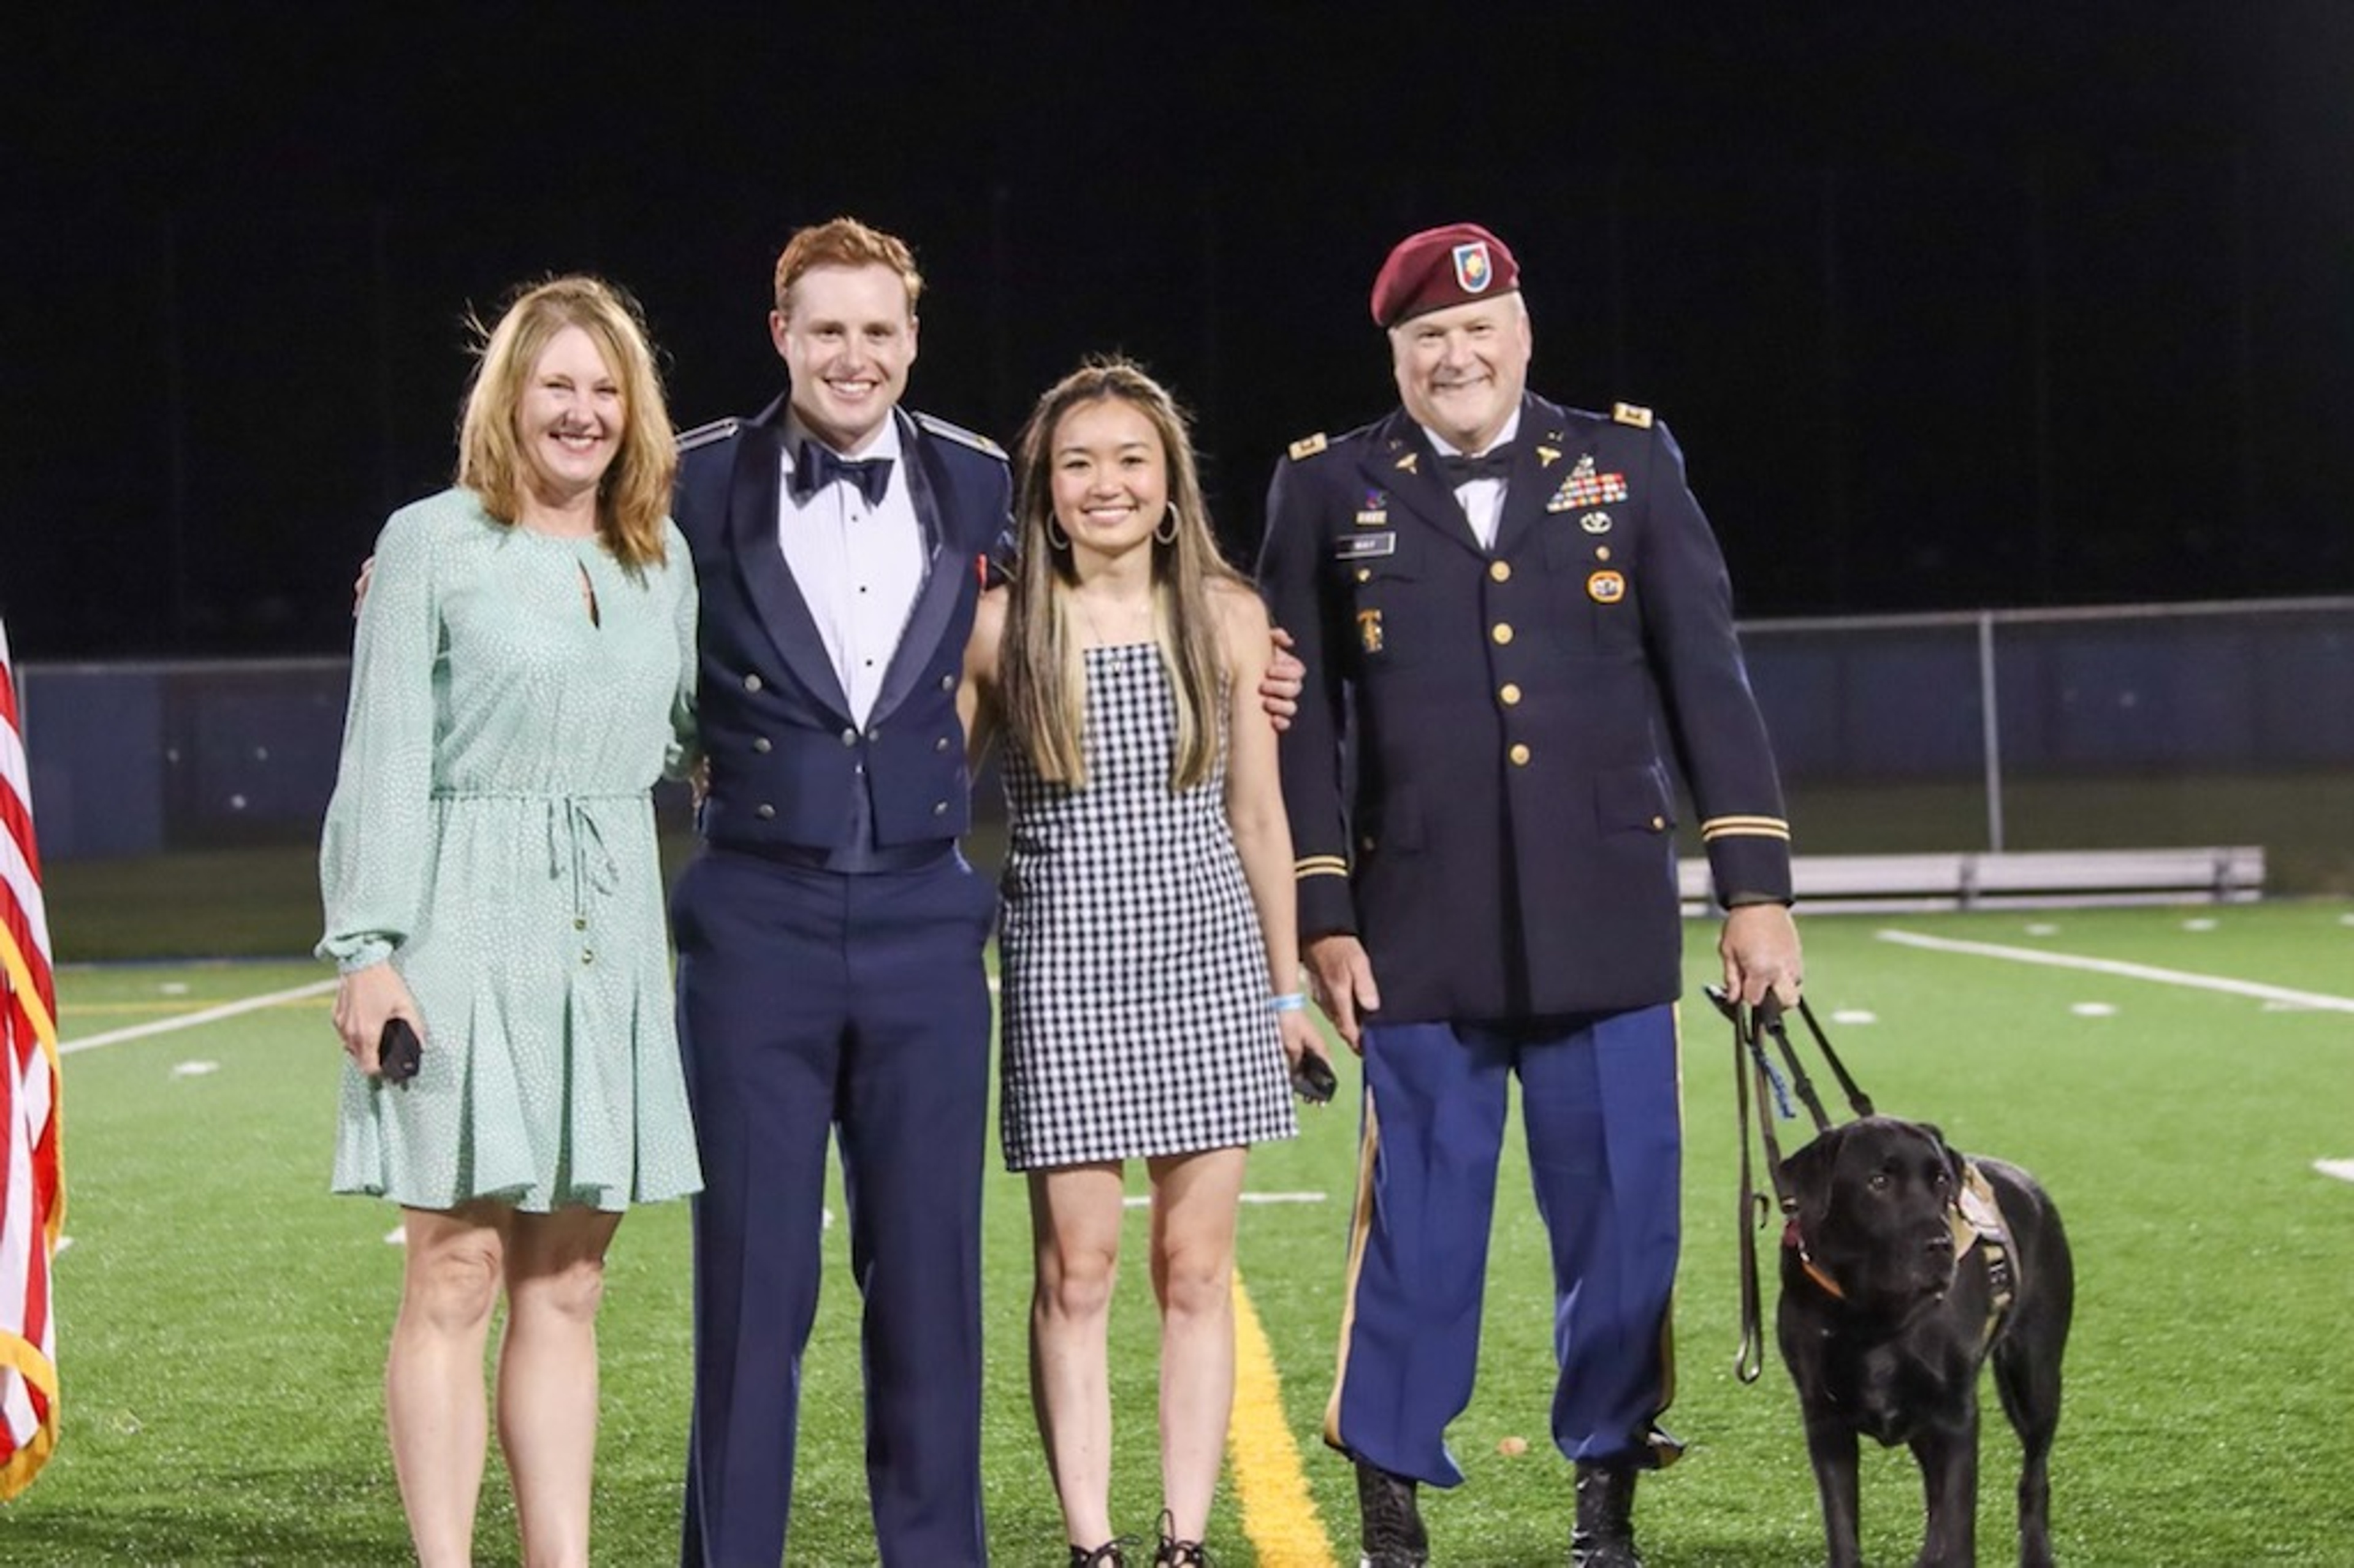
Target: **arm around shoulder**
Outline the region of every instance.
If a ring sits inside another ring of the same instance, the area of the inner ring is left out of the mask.
[[[968,768],[977,770],[994,739],[1000,724],[997,675],[1011,589],[1002,585],[983,589],[977,601],[974,620],[963,656],[962,672],[957,696],[958,715],[965,734]]]

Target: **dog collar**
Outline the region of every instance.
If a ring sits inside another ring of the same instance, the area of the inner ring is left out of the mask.
[[[1845,1301],[1846,1294],[1832,1277],[1813,1260],[1806,1246],[1797,1218],[1793,1216],[1787,1223],[1782,1244],[1786,1248],[1796,1252],[1803,1270],[1809,1279],[1834,1299]]]

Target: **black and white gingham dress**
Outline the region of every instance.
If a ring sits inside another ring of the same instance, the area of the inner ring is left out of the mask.
[[[1156,647],[1144,643],[1087,651],[1085,726],[1088,782],[1081,789],[1041,781],[1018,742],[1006,747],[1002,769],[1011,818],[1002,915],[1002,1144],[1009,1171],[1210,1150],[1294,1136],[1298,1130],[1278,1033],[1267,1005],[1269,985],[1261,932],[1224,810],[1225,758],[1203,785],[1176,794],[1168,786],[1175,726],[1172,685]]]

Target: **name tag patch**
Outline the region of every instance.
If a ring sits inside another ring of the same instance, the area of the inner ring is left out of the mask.
[[[1334,559],[1348,560],[1390,556],[1395,553],[1397,540],[1394,532],[1351,535],[1339,541],[1334,550]]]

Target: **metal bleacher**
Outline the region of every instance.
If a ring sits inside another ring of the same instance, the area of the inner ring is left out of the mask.
[[[1798,907],[1805,912],[1917,911],[2253,902],[2262,896],[2265,875],[2264,849],[2246,845],[2071,851],[1968,852],[1798,856],[1792,866]],[[1687,858],[1680,866],[1681,894],[1688,915],[1707,914],[1711,894],[1707,861]]]

